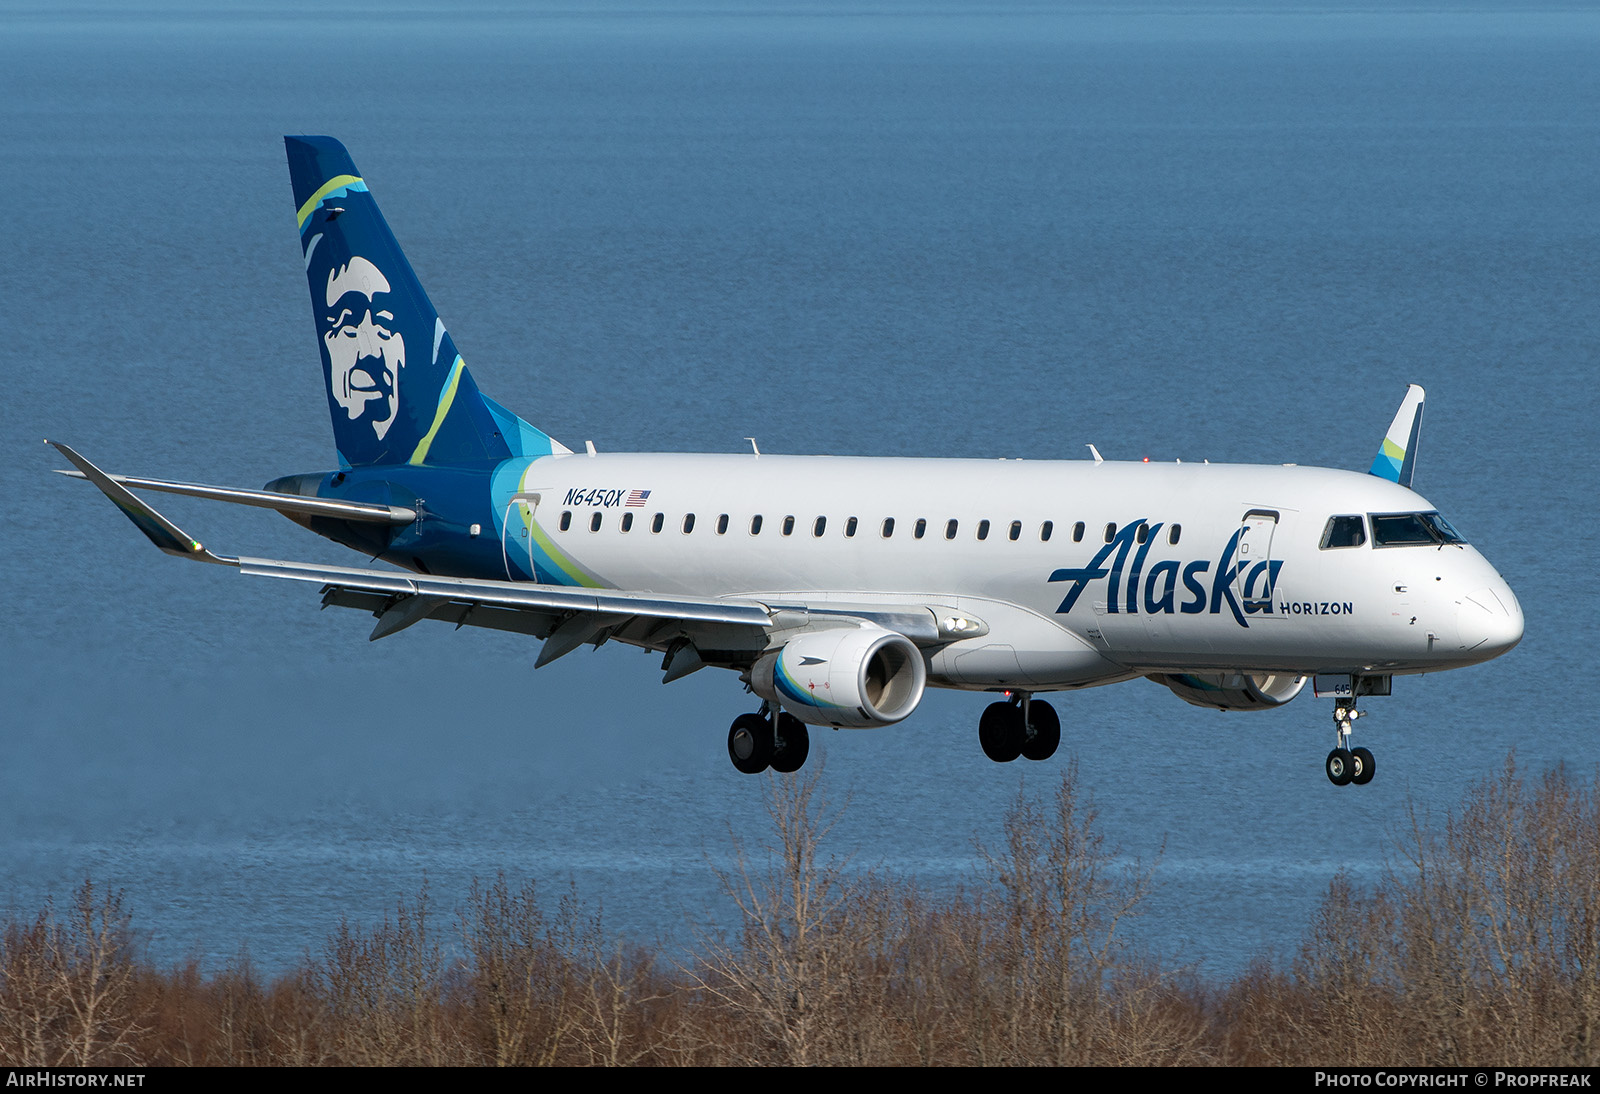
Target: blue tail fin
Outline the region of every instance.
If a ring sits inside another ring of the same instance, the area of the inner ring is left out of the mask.
[[[1369,471],[1372,475],[1387,479],[1408,488],[1412,485],[1425,397],[1424,389],[1420,385],[1410,384],[1400,407],[1392,422]]]
[[[481,394],[343,145],[327,136],[286,136],[285,142],[336,444],[342,464],[349,466],[381,464],[466,464],[569,451]]]

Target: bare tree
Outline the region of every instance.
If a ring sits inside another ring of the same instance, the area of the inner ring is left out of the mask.
[[[1076,761],[1067,765],[1047,807],[1021,794],[1004,821],[1005,843],[999,850],[980,849],[998,889],[999,917],[995,935],[1010,996],[1008,1021],[1010,1062],[1074,1064],[1096,1061],[1110,1028],[1112,1013],[1108,991],[1117,975],[1132,968],[1120,930],[1127,918],[1135,916],[1151,888],[1152,871],[1138,862],[1124,863],[1099,830],[1097,808],[1079,788]]]
[[[558,1063],[572,1046],[571,1038],[581,1019],[582,998],[569,955],[577,945],[576,912],[567,902],[554,921],[547,920],[532,880],[513,892],[502,873],[487,887],[475,880],[460,924],[470,964],[470,1010],[487,1044],[486,1062],[501,1066]]]
[[[1415,1039],[1429,1062],[1467,1063],[1478,1060],[1530,1065],[1559,1063],[1592,1066],[1600,1060],[1595,1038],[1600,1009],[1600,815],[1596,808],[1598,785],[1578,786],[1559,768],[1530,788],[1509,756],[1500,776],[1480,782],[1440,826],[1415,817],[1403,843],[1401,860],[1390,881],[1400,929],[1399,980]]]
[[[135,964],[134,942],[121,891],[98,891],[88,878],[75,893],[70,917],[59,919],[51,902],[29,926],[10,925],[0,948],[0,1056],[17,1064],[81,1066],[140,1063],[133,1046],[140,1028],[131,1006]]]
[[[841,932],[846,907],[859,896],[845,861],[821,857],[821,849],[843,810],[832,806],[821,789],[824,765],[816,760],[803,771],[790,776],[767,775],[763,784],[763,798],[772,836],[755,862],[739,837],[734,836],[734,866],[716,874],[741,915],[739,943],[733,944],[720,937],[705,939],[707,953],[693,977],[700,992],[721,1004],[732,1022],[742,1027],[748,1038],[732,1054],[745,1062],[808,1065],[830,1062],[827,1027],[845,990],[855,937]]]
[[[1285,1061],[1307,1066],[1336,1062],[1342,1065],[1369,1066],[1396,1060],[1398,1029],[1395,996],[1397,938],[1395,912],[1384,891],[1364,892],[1341,870],[1330,882],[1295,960],[1290,983],[1296,1003],[1279,1010],[1276,1022],[1291,1031],[1277,1049]]]
[[[13,1066],[46,1066],[60,1061],[59,1045],[65,1029],[68,1007],[63,984],[55,966],[60,957],[59,925],[54,918],[52,905],[48,904],[29,924],[9,923],[0,944],[0,1026],[0,1059]]]
[[[329,940],[315,973],[317,993],[325,1000],[332,1037],[331,1050],[336,1061],[356,1065],[442,1064],[451,1056],[440,1021],[444,1001],[446,964],[439,944],[429,929],[431,909],[426,881],[414,903],[399,901],[393,923],[386,917],[379,926],[367,931],[343,921]]]

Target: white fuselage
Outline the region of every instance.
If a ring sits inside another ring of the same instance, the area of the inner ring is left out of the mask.
[[[1435,508],[1410,489],[1366,474],[1291,466],[659,454],[573,454],[512,462],[495,477],[506,554],[523,562],[544,543],[571,583],[681,595],[741,597],[770,603],[940,606],[981,619],[989,633],[951,643],[929,660],[929,683],[951,687],[1077,688],[1151,672],[1211,671],[1392,674],[1430,671],[1488,660],[1514,645],[1523,629],[1520,607],[1505,581],[1471,545],[1424,545],[1320,547],[1330,516],[1427,512]]]

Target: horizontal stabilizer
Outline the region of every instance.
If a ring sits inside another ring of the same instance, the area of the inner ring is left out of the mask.
[[[414,522],[419,514],[412,508],[379,504],[351,502],[263,491],[107,474],[107,480],[125,487],[184,495],[272,509],[280,512],[333,518],[351,521],[402,525]],[[57,473],[80,479],[89,478],[83,471],[58,471]]]
[[[1370,468],[1369,473],[1409,488],[1412,484],[1425,396],[1424,389],[1419,385],[1411,384]]]
[[[224,565],[237,565],[237,559],[216,555],[164,517],[67,445],[46,440],[76,466],[82,475],[96,486],[163,552],[180,557]]]

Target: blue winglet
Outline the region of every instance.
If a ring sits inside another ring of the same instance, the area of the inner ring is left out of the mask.
[[[105,494],[152,543],[165,553],[194,560],[227,565],[239,565],[236,558],[216,555],[110,477],[92,463],[65,444],[46,440],[76,466],[82,474]]]

